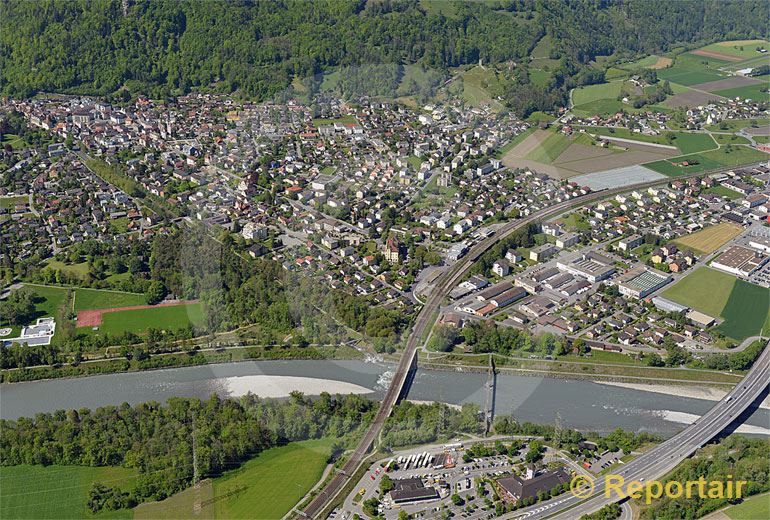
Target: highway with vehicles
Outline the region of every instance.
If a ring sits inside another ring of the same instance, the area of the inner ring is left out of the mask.
[[[507,223],[490,236],[474,245],[465,257],[450,267],[438,278],[423,307],[418,314],[397,367],[395,374],[374,420],[358,445],[350,455],[343,467],[303,511],[300,516],[308,518],[314,518],[320,515],[328,503],[333,500],[350,481],[361,465],[374,441],[379,435],[394,406],[404,390],[405,383],[416,359],[418,348],[435,322],[441,305],[453,287],[457,285],[476,261],[495,244],[528,225],[557,216],[563,213],[618,194],[670,183],[670,177],[591,193],[577,198],[561,202],[525,217]],[[677,177],[681,179],[703,176],[717,171],[712,171]]]
[[[621,476],[627,481],[647,481],[660,479],[685,459],[718,435],[732,423],[754,402],[762,399],[767,395],[770,382],[770,347],[766,347],[764,351],[745,378],[708,412],[683,431],[621,467],[616,474]],[[550,517],[557,519],[573,519],[595,511],[606,505],[619,500],[618,496],[604,497],[605,487],[602,477],[597,477],[594,494],[590,498],[580,499],[568,493],[526,509],[517,511],[503,517],[518,520],[534,520]]]

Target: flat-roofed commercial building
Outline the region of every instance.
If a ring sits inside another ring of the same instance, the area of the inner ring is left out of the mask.
[[[716,259],[710,263],[712,267],[738,276],[748,276],[761,267],[767,262],[770,257],[762,253],[743,246],[736,245],[729,248]]]
[[[650,269],[641,266],[630,270],[623,275],[618,285],[619,291],[622,295],[641,299],[658,290],[672,281],[673,277],[662,272]]]
[[[595,253],[591,252],[584,254],[579,254],[557,262],[557,267],[562,270],[574,275],[582,277],[593,283],[609,278],[616,270],[611,259]]]

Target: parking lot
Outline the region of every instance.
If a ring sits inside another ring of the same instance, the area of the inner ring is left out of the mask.
[[[355,513],[365,519],[361,504],[366,500],[378,496],[380,483],[385,473],[394,482],[405,479],[419,478],[425,487],[434,487],[438,493],[438,498],[424,501],[393,503],[388,493],[382,498],[379,509],[381,515],[388,519],[396,519],[402,510],[417,518],[432,518],[442,516],[448,512],[457,518],[472,520],[495,517],[494,505],[486,503],[485,497],[493,498],[494,494],[490,484],[480,482],[485,478],[496,478],[512,474],[518,464],[520,473],[527,451],[525,446],[516,456],[500,455],[476,458],[464,463],[462,449],[443,449],[435,447],[427,453],[428,465],[423,457],[421,462],[416,468],[414,462],[407,467],[406,461],[409,457],[424,454],[427,450],[394,453],[391,457],[374,463],[359,482],[354,493],[347,498],[343,506],[335,513],[334,520],[348,520]],[[454,467],[434,468],[441,454],[449,455],[454,461]],[[384,467],[392,460],[395,467],[400,457],[403,462],[399,466],[386,472]],[[458,495],[463,501],[456,503],[452,500],[453,495]],[[479,496],[480,489],[484,489],[484,496]]]

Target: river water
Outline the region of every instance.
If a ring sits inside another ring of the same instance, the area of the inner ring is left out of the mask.
[[[94,376],[81,378],[29,382],[0,385],[0,418],[10,419],[63,409],[90,408],[126,402],[132,404],[153,400],[162,402],[171,397],[187,397],[208,398],[213,392],[225,398],[250,388],[257,394],[273,396],[299,388],[311,389],[306,393],[318,393],[319,387],[332,393],[339,389],[358,392],[375,399],[382,396],[393,374],[393,364],[353,360],[287,361],[256,361]],[[609,386],[582,380],[566,380],[498,374],[495,396],[495,414],[512,414],[519,421],[553,424],[558,412],[563,425],[585,431],[608,432],[618,427],[635,431],[649,431],[669,436],[683,428],[683,418],[701,415],[714,405],[711,401]],[[487,374],[471,372],[453,372],[419,369],[408,394],[409,399],[460,404],[471,402],[484,406],[487,394],[485,386]],[[763,429],[770,429],[770,411],[758,408],[745,423]]]

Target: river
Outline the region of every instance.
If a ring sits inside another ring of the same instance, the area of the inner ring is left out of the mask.
[[[323,390],[360,393],[373,398],[382,397],[395,369],[392,364],[354,360],[293,361],[256,361],[93,376],[81,378],[38,381],[0,385],[0,418],[10,419],[63,409],[95,407],[126,402],[132,404],[153,400],[162,402],[171,397],[191,397],[206,398],[215,393],[223,397],[241,394],[250,389],[263,396],[280,397],[295,389],[302,389],[308,394],[316,394]],[[684,423],[704,413],[714,405],[712,401],[604,385],[582,380],[567,380],[510,375],[497,375],[495,414],[512,414],[517,420],[553,424],[558,413],[564,426],[586,431],[608,432],[618,427],[635,431],[649,431],[670,436],[681,429]],[[472,402],[485,406],[487,374],[471,372],[453,372],[419,369],[408,394],[409,399],[460,404]],[[758,409],[745,422],[754,433],[770,433],[770,410]]]

